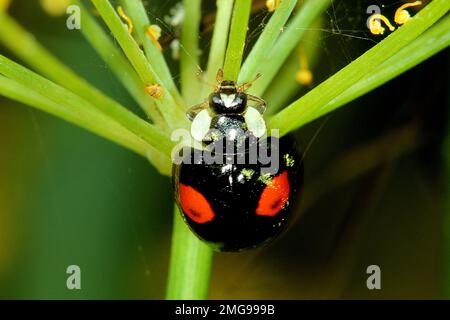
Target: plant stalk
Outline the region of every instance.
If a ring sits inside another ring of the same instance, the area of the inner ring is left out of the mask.
[[[181,81],[182,95],[188,106],[191,106],[198,103],[201,85],[197,77],[201,69],[199,65],[199,48],[198,44],[199,40],[199,29],[201,18],[201,0],[184,0],[183,3],[185,12],[185,16],[181,32],[181,46],[180,63]]]
[[[298,100],[293,103],[272,117],[269,122],[270,127],[280,129],[280,134],[283,135],[298,128],[303,125],[316,119],[326,113],[325,106],[330,103],[332,104],[334,99],[363,79],[377,72],[384,62],[393,56],[402,49],[406,47],[438,20],[450,10],[450,3],[446,0],[435,0],[431,2],[412,18],[408,22],[347,66]],[[386,80],[384,72],[380,72],[380,77]],[[425,47],[420,50],[422,52],[427,52],[429,48]],[[428,43],[431,47],[434,44]]]
[[[245,42],[247,33],[251,7],[251,0],[239,0],[235,1],[232,18],[229,38],[226,53],[224,67],[224,79],[237,81],[238,76],[243,56],[245,46]]]
[[[212,249],[198,239],[189,229],[183,220],[177,206],[175,204],[174,213],[174,220],[172,238],[172,243],[169,272],[166,295],[166,299],[184,300],[201,299],[207,299],[208,295],[213,254]]]

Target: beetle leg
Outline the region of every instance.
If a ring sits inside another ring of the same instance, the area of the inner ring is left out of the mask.
[[[193,121],[197,114],[208,107],[209,105],[208,101],[205,101],[201,103],[193,106],[191,108],[190,107],[186,113],[187,116],[190,121]]]

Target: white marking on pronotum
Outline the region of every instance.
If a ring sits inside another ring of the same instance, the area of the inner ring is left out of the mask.
[[[227,108],[235,106],[238,103],[235,100],[235,94],[226,95],[226,94],[221,93],[220,96],[224,103],[225,107],[227,107]]]

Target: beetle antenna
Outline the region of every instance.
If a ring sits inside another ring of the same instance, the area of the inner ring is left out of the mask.
[[[245,83],[237,87],[237,91],[242,92],[244,92],[250,88],[256,80],[257,80],[262,76],[260,75],[262,74],[258,73],[255,78],[251,81]]]
[[[217,86],[217,85],[204,80],[203,75],[204,71],[199,67],[197,68],[199,68],[196,74],[198,81],[200,81],[200,82],[214,88],[218,87]]]

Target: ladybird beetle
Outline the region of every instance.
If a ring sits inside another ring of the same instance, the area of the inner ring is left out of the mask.
[[[188,110],[187,115],[192,122],[191,134],[194,139],[201,143],[201,147],[185,147],[179,152],[182,162],[174,165],[172,178],[176,201],[186,223],[197,236],[218,251],[240,251],[254,248],[267,243],[283,230],[298,196],[303,174],[301,156],[296,150],[294,140],[289,137],[277,138],[273,136],[267,137],[265,123],[262,116],[266,106],[265,100],[245,93],[252,83],[237,86],[234,81],[222,80],[222,73],[220,69],[217,78],[218,84],[207,101]],[[254,102],[256,106],[250,106],[250,102]]]

